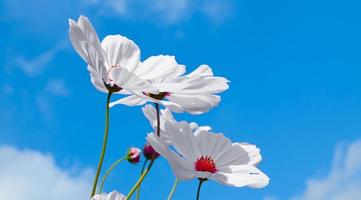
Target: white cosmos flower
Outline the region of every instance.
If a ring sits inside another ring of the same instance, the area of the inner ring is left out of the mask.
[[[171,144],[167,144],[164,140],[153,134],[148,134],[147,140],[155,150],[168,160],[177,178],[181,180],[197,178],[213,180],[222,184],[238,187],[246,186],[256,188],[262,188],[269,184],[269,178],[254,166],[261,161],[260,150],[254,145],[243,143],[233,143],[222,134],[216,134],[203,130],[197,129],[193,132],[189,124],[185,122],[173,123],[166,122],[165,129]]]
[[[88,18],[80,16],[77,22],[69,18],[69,35],[73,46],[78,53],[88,65],[87,69],[90,73],[92,83],[99,91],[107,93],[110,92],[117,93],[142,92],[148,92],[157,94],[158,92],[149,82],[141,79],[134,73],[140,65],[140,51],[137,45],[131,40],[120,35],[109,35],[105,37],[101,43],[100,42],[98,36]]]
[[[167,143],[169,143],[167,133],[165,130],[165,124],[166,122],[175,123],[177,122],[174,117],[171,111],[167,108],[160,110],[160,134],[162,139]],[[149,121],[154,131],[157,131],[157,112],[155,108],[151,105],[147,104],[142,109],[143,112],[145,116]],[[194,122],[192,122],[189,124],[192,130],[200,129],[208,131],[212,128],[208,126],[198,126],[198,124]]]
[[[127,199],[123,194],[116,192],[118,191],[114,191],[108,194],[102,193],[104,194],[96,194],[90,199],[93,200],[127,200]]]
[[[210,67],[206,65],[202,65],[188,75],[184,75],[186,66],[178,64],[173,56],[167,56],[161,55],[159,56],[153,56],[144,61],[136,71],[137,75],[143,79],[148,80],[154,87],[158,89],[160,93],[151,93],[147,92],[139,93],[121,99],[110,104],[111,107],[117,104],[136,105],[142,105],[149,101],[164,105],[166,107],[175,112],[188,112],[192,114],[200,114],[206,112],[217,105],[220,101],[221,97],[215,94],[225,91],[228,87],[228,80],[222,77],[215,77]]]

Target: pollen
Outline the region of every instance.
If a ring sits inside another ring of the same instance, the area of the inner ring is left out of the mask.
[[[195,170],[198,171],[214,173],[217,172],[216,164],[215,163],[211,157],[207,156],[201,156],[200,159],[199,157],[195,163]]]

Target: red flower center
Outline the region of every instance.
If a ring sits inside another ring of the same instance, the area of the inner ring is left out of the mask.
[[[199,157],[195,163],[195,170],[198,171],[208,172],[213,173],[217,172],[217,169],[214,161],[208,156],[201,156],[200,159]]]

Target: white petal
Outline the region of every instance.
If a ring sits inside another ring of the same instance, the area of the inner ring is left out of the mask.
[[[109,77],[114,81],[112,82],[120,87],[121,87],[134,93],[140,93],[145,92],[152,93],[156,94],[160,92],[155,88],[148,82],[139,78],[133,73],[124,68],[116,67],[117,68],[112,68],[109,73]]]
[[[194,167],[193,169],[192,163],[179,156],[179,155],[172,151],[168,149],[167,145],[158,137],[153,134],[148,134],[147,140],[154,149],[165,158],[166,158],[170,165],[173,171],[177,178],[181,180],[190,179],[194,178],[195,176]]]
[[[71,19],[69,19],[69,27],[70,25],[69,33],[70,39],[74,48],[78,53],[89,65],[89,67],[93,68],[94,72],[99,73],[102,78],[107,82],[106,78],[106,74],[107,62],[104,51],[101,47],[98,37],[94,29],[89,21],[86,17],[81,16],[78,21],[78,23]]]
[[[158,102],[170,110],[174,112],[179,113],[184,112],[184,108],[178,104],[173,102],[162,100]]]
[[[152,82],[163,82],[166,80],[171,80],[181,75],[185,72],[185,66],[181,65],[179,65],[176,61],[174,56],[170,56],[160,55],[158,56],[152,56],[145,60],[141,65],[136,71],[136,74],[140,77],[144,79],[152,80]]]
[[[196,141],[196,137],[194,136],[191,128],[187,122],[181,121],[183,122],[174,123],[166,122],[165,127],[165,131],[167,134],[171,143],[174,147],[178,153],[179,153],[186,159],[193,162],[194,161],[201,156],[200,153],[199,148],[197,145]]]
[[[222,134],[217,134],[211,133],[205,130],[199,130],[197,135],[196,136],[197,142],[200,152],[201,156],[210,156],[215,161],[216,165],[217,168],[219,164],[217,158],[220,153],[222,153],[222,151],[226,151],[232,147],[232,145],[231,141]]]
[[[139,66],[140,62],[140,51],[138,46],[131,40],[127,38],[120,35],[107,35],[103,40],[101,44],[107,56],[109,64],[113,66],[121,67],[126,69],[130,72],[134,72],[137,67]]]
[[[101,75],[93,71],[91,67],[88,66],[88,69],[90,72],[91,81],[94,87],[100,91],[106,93],[108,93],[108,91],[104,84],[103,79],[99,76]]]
[[[95,30],[90,22],[88,18],[81,15],[78,20],[78,24],[88,42],[93,45],[95,47],[100,49],[101,48],[99,39]]]
[[[247,153],[249,158],[249,162],[246,164],[251,165],[257,165],[262,159],[262,157],[260,153],[260,149],[255,145],[247,143],[234,143],[231,145],[238,145],[244,149]]]
[[[217,106],[220,101],[220,97],[216,95],[202,94],[189,95],[187,94],[171,94],[165,98],[169,99],[168,100],[179,105],[184,108],[184,110],[192,114],[201,114],[207,112],[212,108],[216,106]]]
[[[200,65],[198,68],[189,74],[188,73],[188,77],[203,76],[213,76],[213,73],[211,68],[207,65]]]
[[[152,105],[149,104],[145,105],[142,109],[143,113],[147,119],[148,119],[152,126],[152,127],[156,127],[155,126],[157,119],[156,109],[152,106]]]
[[[118,100],[110,103],[109,106],[112,107],[116,105],[121,104],[129,106],[136,106],[145,104],[147,101],[135,95],[131,95],[126,97],[125,97]]]
[[[74,48],[82,58],[84,60],[87,62],[88,57],[87,48],[88,43],[87,39],[80,28],[74,20],[70,19],[69,20],[69,25],[70,27],[69,32],[69,36],[72,44]]]
[[[211,179],[223,184],[236,187],[241,187],[246,186],[254,188],[261,188],[267,186],[269,182],[269,178],[265,174],[255,167],[250,165],[236,165],[234,166],[230,166],[226,168],[219,169],[219,172],[216,173],[212,175],[212,176],[208,178]]]
[[[128,200],[125,198],[127,197],[122,194],[117,192],[118,191],[114,191],[108,194],[105,193],[101,194],[97,194],[92,197],[91,200]]]
[[[254,149],[250,149],[248,150],[253,150],[256,152],[249,151],[245,151],[247,150],[237,143],[235,143],[230,145],[232,146],[226,150],[228,151],[223,151],[217,155],[216,160],[218,168],[219,167],[225,167],[231,165],[245,165],[253,163],[258,160],[258,156],[256,154],[254,160],[251,159],[250,154],[251,153],[257,153],[256,151],[258,150]]]

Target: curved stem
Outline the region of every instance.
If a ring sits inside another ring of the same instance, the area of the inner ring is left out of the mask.
[[[201,187],[203,182],[207,180],[205,179],[199,179],[199,183],[197,193],[196,200],[199,200],[200,193]]]
[[[106,172],[101,181],[101,182],[98,192],[101,193],[105,182],[110,173],[111,173],[116,166],[126,159],[126,157],[124,157],[120,159],[113,163],[110,167]]]
[[[140,196],[140,193],[141,183],[137,189],[136,200],[139,200]],[[146,163],[147,163],[149,159],[146,159],[143,164],[141,172],[141,176],[142,175],[145,169]]]
[[[106,106],[105,127],[104,136],[103,141],[102,148],[101,152],[97,169],[93,184],[91,195],[90,197],[93,197],[95,193],[99,177],[103,162],[105,153],[106,152],[106,148],[108,136],[109,124],[109,106],[110,98],[112,94],[113,93],[109,92],[107,98]]]
[[[128,194],[126,198],[126,199],[130,199],[131,197],[135,191],[140,185],[150,170],[155,160],[154,159],[152,160],[151,161],[148,166],[140,177],[136,183],[132,188]]]
[[[176,178],[174,182],[173,186],[169,195],[167,199],[167,200],[171,200],[174,193],[178,184],[179,180]]]
[[[157,136],[160,137],[160,111],[159,104],[157,103],[155,103],[157,116]]]

